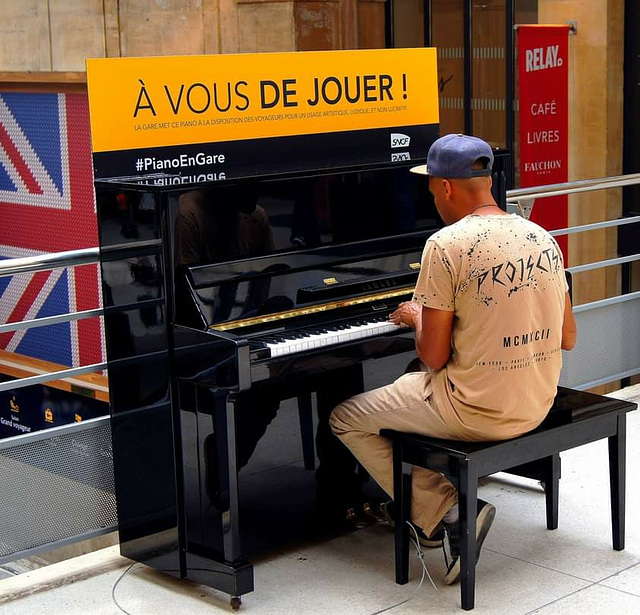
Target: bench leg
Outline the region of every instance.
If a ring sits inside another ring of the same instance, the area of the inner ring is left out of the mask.
[[[460,559],[461,581],[461,605],[463,610],[470,610],[474,608],[475,590],[476,541],[475,532],[477,509],[477,486],[478,478],[469,462],[465,461],[460,463],[458,470],[458,501],[460,524]]]
[[[626,465],[625,461],[626,451],[626,416],[625,412],[618,412],[618,427],[617,434],[608,438],[611,503],[613,546],[614,550],[623,550],[625,545],[625,491]]]
[[[407,584],[409,575],[409,529],[408,522],[411,518],[412,478],[412,465],[402,462],[402,444],[396,440],[393,444],[393,465],[394,499],[396,511],[395,536],[395,560],[396,584]]]
[[[554,454],[545,460],[545,493],[546,505],[547,527],[550,531],[558,528],[559,489],[560,467],[560,458],[559,454]]]

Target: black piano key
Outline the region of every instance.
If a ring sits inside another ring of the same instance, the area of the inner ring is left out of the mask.
[[[284,340],[279,338],[275,336],[261,336],[259,341],[263,341],[267,343],[280,343],[284,341]]]
[[[283,339],[290,340],[299,339],[300,336],[296,333],[292,331],[288,331],[286,332],[279,335],[281,335]]]

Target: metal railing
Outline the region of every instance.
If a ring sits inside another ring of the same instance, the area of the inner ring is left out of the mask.
[[[526,188],[515,189],[506,191],[507,211],[519,214],[528,219],[531,214],[536,199],[623,187],[640,184],[640,173],[616,176]],[[636,223],[640,222],[640,215],[554,230],[549,233],[554,236],[574,234]],[[572,273],[577,273],[593,269],[611,266],[640,260],[640,254],[629,256],[609,259],[566,268]]]
[[[530,217],[534,204],[537,199],[555,196],[576,194],[590,191],[605,190],[640,184],[640,173],[587,180],[510,190],[506,192],[507,211],[517,213],[526,218]],[[573,307],[574,315],[589,318],[591,312],[592,324],[598,320],[594,315],[616,306],[620,314],[624,313],[629,319],[625,326],[633,327],[635,322],[640,322],[640,312],[632,302],[640,300],[640,290],[578,305]],[[637,223],[640,223],[640,216],[631,216],[622,218],[554,230],[550,232],[553,236],[573,234]],[[640,260],[640,253],[567,267],[572,274],[618,265],[624,265]],[[587,389],[618,380],[623,380],[640,373],[640,365],[636,365],[630,369],[621,369],[604,377],[595,378],[581,383],[577,388]],[[629,351],[629,347],[620,349],[619,354]],[[631,350],[631,357],[634,358],[634,350]],[[577,386],[570,382],[569,386]],[[592,335],[597,336],[596,331]]]
[[[0,489],[3,494],[3,522],[0,534],[0,564],[26,557],[112,532],[117,529],[117,519],[111,447],[110,418],[108,414],[95,418],[8,437],[0,440]],[[76,250],[0,261],[0,278],[52,269],[99,263],[99,248],[88,248]],[[0,393],[63,379],[73,386],[87,386],[71,377],[106,369],[106,362],[47,372],[34,367],[24,368],[37,374],[0,383]],[[103,316],[103,308],[98,308],[32,319],[25,321],[0,325],[0,333],[21,330]]]
[[[99,263],[100,249],[96,247],[19,258],[0,260],[0,278],[14,275],[59,268]],[[21,330],[104,316],[104,311],[101,307],[92,309],[66,313],[53,316],[41,317],[19,322],[0,324],[0,334],[12,331]],[[76,367],[40,375],[28,377],[0,384],[0,391],[12,390],[56,380],[103,370],[107,368],[107,362]],[[155,247],[161,243],[158,239],[139,241],[124,245],[115,245],[102,249],[102,253],[108,254],[112,252],[118,253],[124,250],[142,250]]]
[[[0,277],[66,267],[90,264],[97,264],[99,260],[99,249],[95,247],[49,254],[11,259],[0,261]],[[65,369],[41,375],[27,377],[7,382],[0,383],[0,391],[12,390],[56,380],[98,371],[106,369],[107,362],[100,363]],[[104,313],[102,307],[88,310],[67,313],[53,316],[37,318],[25,321],[0,325],[0,333],[56,324],[100,316]]]
[[[528,219],[530,216],[536,199],[549,197],[616,188],[640,184],[640,173],[585,180],[535,187],[514,189],[506,192],[507,211],[518,213]],[[550,232],[553,236],[574,234],[640,222],[640,216],[631,216],[629,217],[555,230]],[[568,268],[571,273],[575,273],[592,269],[616,265],[640,260],[640,253],[636,255],[601,261]]]
[[[640,183],[640,173],[615,176],[582,180],[557,184],[553,184],[508,190],[506,196],[508,202],[534,201],[535,199],[605,189],[621,187],[638,184]]]

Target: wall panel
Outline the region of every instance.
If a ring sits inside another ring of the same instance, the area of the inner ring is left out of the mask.
[[[46,3],[36,0],[12,1],[12,0],[0,2],[0,69],[4,71],[52,71],[51,56],[49,17]]]
[[[202,3],[189,0],[160,1],[156,0],[121,0],[119,13],[120,33],[120,47],[122,56],[174,55],[204,53]]]
[[[84,71],[86,57],[102,57],[106,56],[105,41],[105,20],[104,9],[102,0],[58,0],[49,4],[49,15],[52,33],[65,32],[64,36],[51,36],[52,71]]]
[[[293,2],[238,2],[238,28],[239,34],[238,38],[239,50],[250,53],[262,52],[290,51],[295,49],[295,22],[293,6]]]

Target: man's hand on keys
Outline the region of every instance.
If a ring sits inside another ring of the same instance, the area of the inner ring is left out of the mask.
[[[419,303],[412,301],[408,301],[399,304],[398,308],[394,312],[389,315],[389,321],[397,325],[403,324],[412,328],[415,329],[421,317],[422,307]]]

